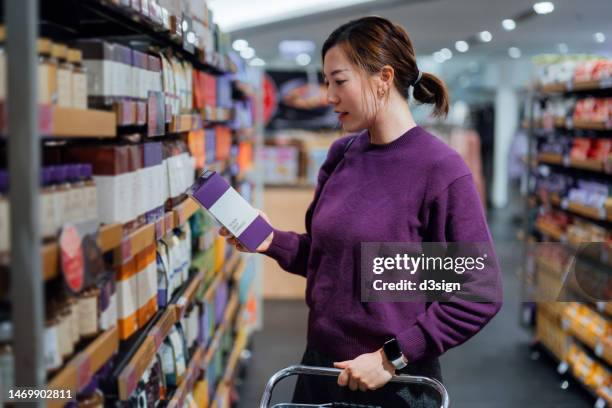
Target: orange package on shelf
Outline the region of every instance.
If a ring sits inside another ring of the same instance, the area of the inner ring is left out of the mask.
[[[143,327],[154,315],[158,309],[157,298],[157,276],[156,253],[156,246],[154,243],[136,255],[136,261],[138,292],[138,313],[137,311],[138,326]]]
[[[253,155],[253,150],[252,143],[248,142],[241,142],[238,148],[238,152],[237,161],[240,171],[246,171],[250,169],[252,165]]]
[[[188,132],[188,142],[189,150],[191,154],[195,159],[196,169],[203,169],[205,162],[205,134],[203,129],[193,131]]]
[[[226,126],[216,126],[215,129],[216,138],[215,142],[216,146],[216,159],[220,161],[224,161],[228,159],[230,155],[231,146],[232,140],[231,133],[231,129]]]
[[[116,269],[117,314],[118,322],[119,336],[121,340],[126,340],[138,330],[138,278],[137,273],[136,258],[133,258]]]
[[[573,144],[572,148],[570,152],[570,158],[577,160],[583,160],[587,159],[589,151],[591,147],[591,139],[585,138],[575,138]]]

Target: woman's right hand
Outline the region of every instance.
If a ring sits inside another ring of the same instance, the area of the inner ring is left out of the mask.
[[[235,247],[238,251],[245,252],[251,252],[242,245],[238,239],[229,232],[225,227],[221,227],[219,231],[219,235],[226,237],[226,241],[231,245]],[[265,252],[269,248],[271,244],[273,239],[274,234],[273,232],[257,247],[256,252],[260,253]],[[269,223],[271,223],[267,215],[260,210],[258,210],[260,216]]]

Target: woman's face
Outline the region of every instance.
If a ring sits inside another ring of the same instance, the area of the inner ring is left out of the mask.
[[[355,132],[369,127],[369,121],[374,115],[374,109],[375,103],[371,87],[353,64],[348,59],[342,49],[338,45],[328,49],[323,62],[323,67],[325,82],[327,86],[327,100],[333,107],[344,130],[348,132]]]

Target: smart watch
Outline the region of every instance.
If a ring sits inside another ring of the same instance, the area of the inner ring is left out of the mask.
[[[404,356],[401,351],[397,340],[394,338],[384,343],[383,350],[387,358],[395,368],[396,370],[400,370],[407,366],[406,360],[405,360]]]

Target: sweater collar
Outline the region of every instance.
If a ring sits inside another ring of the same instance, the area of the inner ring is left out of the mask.
[[[379,152],[392,151],[397,150],[405,147],[415,142],[415,136],[419,135],[424,131],[419,125],[413,127],[391,142],[384,144],[374,144],[370,142],[370,136],[368,130],[364,130],[360,136],[361,139],[364,146],[365,151],[381,151]]]

